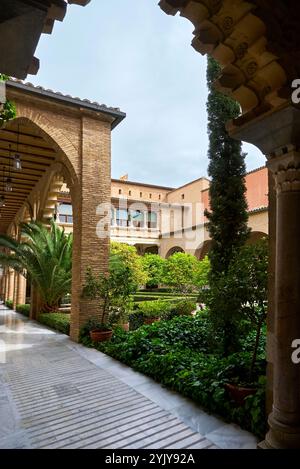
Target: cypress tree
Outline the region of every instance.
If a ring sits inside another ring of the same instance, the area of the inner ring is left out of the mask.
[[[209,145],[209,164],[208,173],[211,180],[210,189],[210,211],[205,213],[208,219],[208,228],[212,242],[212,247],[209,254],[211,264],[209,304],[215,332],[221,328],[222,332],[223,352],[227,354],[234,351],[236,344],[236,330],[237,326],[235,315],[238,312],[232,311],[232,298],[228,301],[224,279],[227,273],[234,252],[244,244],[249,234],[247,226],[248,216],[246,196],[245,175],[246,171],[245,160],[245,155],[242,151],[242,143],[231,138],[226,130],[226,122],[240,115],[240,105],[214,88],[214,81],[220,76],[221,68],[213,58],[208,57],[207,78],[209,93],[207,104]]]

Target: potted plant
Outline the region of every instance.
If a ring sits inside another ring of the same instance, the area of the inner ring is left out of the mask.
[[[101,342],[106,341],[111,339],[113,332],[110,326],[105,324],[102,322],[98,320],[94,319],[90,319],[85,326],[85,333],[88,333],[90,337],[93,342]]]
[[[109,323],[113,326],[117,326],[121,327],[124,331],[128,332],[129,330],[129,312],[128,305],[125,304],[125,305],[113,307],[109,314]]]
[[[111,251],[109,261],[109,271],[95,276],[90,268],[87,269],[86,280],[82,293],[82,299],[98,300],[101,304],[101,316],[96,318],[97,322],[96,325],[91,322],[88,331],[92,339],[98,341],[109,340],[112,335],[110,313],[114,310],[119,312],[119,320],[125,324],[129,321],[125,317],[127,310],[127,306],[129,303],[130,295],[136,290],[135,273],[127,259],[122,252],[117,252],[115,249]]]

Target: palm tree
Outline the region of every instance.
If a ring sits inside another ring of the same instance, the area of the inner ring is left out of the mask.
[[[52,312],[58,309],[62,297],[71,291],[72,272],[72,234],[68,235],[52,221],[50,225],[50,230],[42,224],[38,222],[33,222],[21,225],[21,238],[24,241],[19,242],[6,235],[0,235],[0,246],[5,249],[10,253],[0,252],[0,263],[4,266],[8,266],[25,276],[29,275],[40,296],[42,303],[41,312]]]

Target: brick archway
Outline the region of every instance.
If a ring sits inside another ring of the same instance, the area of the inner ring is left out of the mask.
[[[109,205],[111,178],[110,170],[111,132],[112,128],[125,117],[120,111],[74,99],[70,102],[69,98],[54,93],[46,94],[31,86],[10,82],[8,88],[8,97],[16,103],[18,119],[7,124],[0,132],[0,144],[10,139],[14,152],[18,146],[28,173],[35,170],[34,184],[29,177],[28,184],[32,186],[32,191],[25,193],[23,202],[32,208],[30,215],[34,220],[43,217],[43,213],[50,214],[49,198],[46,194],[53,189],[53,178],[62,174],[70,190],[74,214],[71,325],[71,339],[78,340],[80,328],[90,317],[101,319],[102,307],[98,302],[82,300],[81,293],[85,280],[87,268],[91,267],[95,275],[107,271],[109,246],[109,225],[102,230],[102,238],[98,237],[96,229],[100,219],[96,209],[102,204]],[[24,214],[24,207],[16,206],[17,211],[10,222],[21,221]],[[32,302],[32,316],[38,313],[39,305],[36,297]],[[7,229],[6,225],[2,224],[2,231]],[[10,153],[6,158],[11,158]]]

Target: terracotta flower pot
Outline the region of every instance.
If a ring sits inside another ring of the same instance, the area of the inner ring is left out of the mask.
[[[151,318],[150,317],[148,318],[144,318],[144,324],[147,325],[151,325],[152,323],[160,321],[160,318],[153,318],[155,317]]]
[[[231,398],[236,404],[238,406],[243,406],[245,403],[245,398],[256,393],[256,389],[254,388],[242,387],[243,386],[234,385],[226,382],[225,387],[229,394]]]
[[[122,323],[124,324],[120,324],[120,326],[124,331],[128,332],[129,330],[129,323]]]
[[[90,331],[90,337],[93,342],[101,342],[106,341],[111,339],[113,332],[112,330],[104,330],[106,331],[100,330],[94,330]]]

